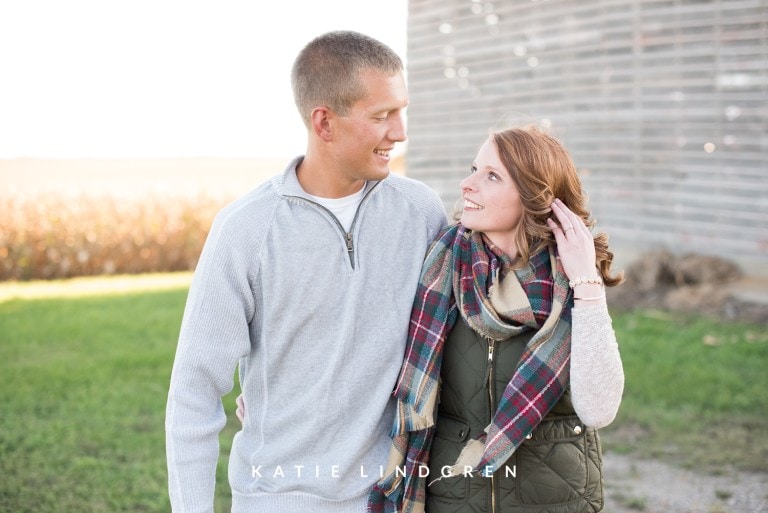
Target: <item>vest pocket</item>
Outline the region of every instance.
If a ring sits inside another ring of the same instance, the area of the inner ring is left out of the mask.
[[[463,442],[468,440],[469,436],[469,423],[461,419],[444,415],[437,417],[435,436],[454,442]]]
[[[563,417],[545,418],[534,431],[531,438],[524,441],[516,452],[517,475],[516,482],[517,500],[523,504],[551,505],[590,501],[596,495],[602,498],[601,481],[599,462],[594,460],[599,453],[595,431],[584,426],[576,415]]]
[[[438,416],[436,423],[436,429],[430,451],[428,485],[428,494],[437,499],[454,500],[466,500],[469,481],[465,476],[442,477],[444,467],[453,465],[456,461],[469,436],[469,423],[461,419],[447,416]]]

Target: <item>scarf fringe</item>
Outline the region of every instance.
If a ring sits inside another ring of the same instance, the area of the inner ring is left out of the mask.
[[[448,470],[445,474],[451,477],[465,475],[469,469],[472,470],[476,469],[482,458],[485,450],[485,439],[470,439],[461,451],[455,463]]]
[[[400,435],[408,432],[425,430],[434,426],[435,422],[434,413],[438,395],[438,387],[433,387],[425,401],[421,412],[417,411],[417,407],[402,401],[398,401],[395,416],[395,420],[391,434],[392,437]]]

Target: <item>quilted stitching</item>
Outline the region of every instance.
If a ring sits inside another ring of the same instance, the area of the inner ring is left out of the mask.
[[[603,507],[602,479],[600,472],[602,459],[597,431],[590,428],[585,429],[573,412],[567,392],[543,423],[534,431],[532,440],[525,441],[506,465],[516,469],[516,477],[504,477],[504,466],[494,475],[502,513],[599,513]],[[492,415],[486,383],[488,376],[487,343],[459,320],[447,342],[441,373],[440,414],[463,420],[469,425],[469,436],[476,437],[490,421]],[[451,424],[454,439],[450,441],[440,436],[440,419],[430,458],[430,485],[426,513],[490,512],[491,480],[477,476],[445,478],[435,484],[434,479],[440,477],[440,466],[453,464],[465,442],[456,442],[456,423]],[[527,338],[522,336],[499,344],[496,355],[495,398],[500,397],[514,370]],[[578,434],[573,433],[577,424],[584,430]]]

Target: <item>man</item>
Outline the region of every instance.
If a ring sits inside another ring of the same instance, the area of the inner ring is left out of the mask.
[[[354,32],[330,32],[311,41],[298,55],[291,74],[295,101],[308,130],[307,153],[291,162],[285,171],[223,209],[215,219],[197,267],[185,309],[168,397],[166,426],[169,490],[174,512],[212,512],[219,433],[227,421],[220,398],[232,390],[234,369],[238,366],[245,411],[243,429],[235,435],[229,463],[233,513],[364,512],[371,487],[379,478],[388,455],[394,410],[390,395],[401,366],[411,308],[423,258],[430,242],[447,221],[438,195],[421,183],[389,173],[390,151],[406,138],[403,114],[408,102],[401,61],[391,49],[376,40]]]

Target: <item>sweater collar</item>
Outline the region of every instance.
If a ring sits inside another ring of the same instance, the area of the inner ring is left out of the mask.
[[[273,185],[276,187],[282,196],[291,196],[300,197],[311,200],[311,196],[303,189],[298,179],[296,169],[303,160],[305,156],[301,155],[291,160],[282,174],[275,176],[272,180]],[[367,181],[365,188],[365,193],[377,185],[381,181]]]

